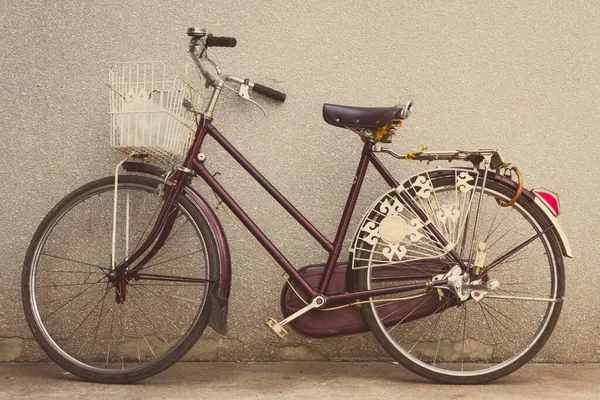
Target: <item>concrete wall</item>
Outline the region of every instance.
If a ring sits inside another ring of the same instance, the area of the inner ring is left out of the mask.
[[[391,105],[411,99],[416,101],[415,111],[392,146],[399,152],[413,151],[426,142],[432,149],[498,148],[524,171],[527,187],[547,186],[561,194],[563,213],[560,220],[570,239],[575,258],[567,261],[567,298],[558,327],[539,359],[564,362],[600,361],[598,303],[599,217],[596,196],[600,189],[596,173],[599,147],[600,61],[600,5],[594,2],[520,2],[276,1],[97,1],[27,2],[0,0],[0,67],[1,203],[0,360],[35,360],[41,357],[23,318],[20,294],[20,271],[26,248],[33,232],[47,211],[71,190],[92,179],[110,174],[120,156],[108,147],[107,71],[111,61],[165,59],[173,68],[187,61],[185,28],[203,25],[216,34],[237,37],[237,48],[213,50],[214,59],[228,71],[286,91],[289,100],[284,105],[266,104],[268,120],[257,109],[228,94],[216,112],[216,125],[328,237],[333,237],[353,173],[361,142],[355,136],[321,122],[322,102],[369,106]],[[313,341],[292,333],[282,344],[262,324],[267,317],[279,317],[278,300],[282,282],[277,271],[229,221],[224,221],[232,249],[234,278],[232,291],[229,336],[222,338],[210,331],[194,359],[361,359],[386,357],[369,335]],[[223,183],[297,266],[323,261],[324,251],[213,145],[206,150]],[[371,171],[357,209],[364,210],[386,187]],[[418,165],[390,161],[386,163],[400,178],[422,168]]]

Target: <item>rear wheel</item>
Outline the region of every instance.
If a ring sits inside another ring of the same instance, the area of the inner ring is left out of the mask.
[[[489,382],[511,373],[529,361],[544,345],[556,324],[561,310],[564,291],[564,269],[560,246],[552,229],[540,234],[552,225],[537,205],[523,195],[513,207],[500,207],[495,200],[508,201],[515,195],[515,190],[503,184],[498,176],[489,172],[483,197],[481,193],[482,171],[458,170],[426,173],[408,180],[400,190],[392,190],[377,201],[363,222],[355,240],[353,264],[357,289],[364,290],[400,285],[406,283],[424,283],[446,278],[452,267],[462,283],[461,300],[458,293],[450,289],[417,290],[399,295],[373,297],[371,303],[363,305],[363,313],[376,339],[391,356],[411,371],[434,381],[461,384]],[[470,269],[471,275],[455,268],[457,263],[450,261],[446,249],[440,249],[417,216],[401,198],[407,195],[413,198]],[[483,263],[480,277],[473,275],[473,265]],[[476,210],[481,197],[481,210],[476,222]],[[513,254],[509,252],[524,243],[523,248]]]
[[[162,371],[178,360],[193,346],[206,327],[210,313],[209,294],[218,271],[217,250],[211,230],[204,217],[191,201],[182,195],[177,199],[175,223],[164,245],[140,271],[140,275],[120,284],[112,284],[108,278],[111,268],[114,178],[108,177],[87,184],[68,195],[51,210],[35,233],[27,253],[22,278],[22,289],[25,314],[35,338],[51,359],[70,372],[87,380],[108,383],[127,383],[146,378]],[[149,233],[161,207],[164,193],[159,188],[161,182],[146,176],[119,176],[117,232],[117,264],[131,254]],[[125,299],[120,302],[118,294]]]

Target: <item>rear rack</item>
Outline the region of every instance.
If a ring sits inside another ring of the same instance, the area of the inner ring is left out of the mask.
[[[477,169],[482,162],[486,161],[487,166],[491,169],[497,169],[510,166],[502,158],[498,150],[492,149],[469,150],[439,151],[429,151],[425,150],[416,152],[411,152],[404,155],[399,154],[392,150],[378,146],[373,146],[373,151],[386,153],[398,159],[402,159],[431,162],[432,161],[464,161],[471,162]]]

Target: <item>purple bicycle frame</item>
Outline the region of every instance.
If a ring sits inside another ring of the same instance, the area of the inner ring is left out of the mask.
[[[297,285],[311,298],[318,294],[323,294],[328,305],[344,304],[373,296],[391,294],[446,285],[446,280],[401,285],[377,289],[339,294],[327,295],[327,291],[363,182],[368,165],[372,164],[386,182],[393,188],[400,185],[373,152],[373,142],[366,141],[363,147],[359,163],[334,240],[330,241],[293,206],[207,119],[201,118],[193,143],[188,152],[183,166],[171,178],[172,186],[164,203],[154,226],[148,237],[132,255],[115,269],[112,279],[117,281],[133,263],[149,250],[148,254],[126,273],[132,274],[142,269],[144,264],[158,251],[170,233],[174,219],[174,201],[188,183],[189,174],[193,171],[203,179],[206,183],[286,272],[292,281]],[[204,159],[197,158],[201,147],[207,135],[211,136],[222,147],[309,233],[310,233],[329,254],[325,268],[317,289],[313,289],[285,257],[206,168]],[[401,192],[402,199],[425,224],[429,217],[408,194]],[[431,235],[436,238],[441,248],[448,246],[448,242],[433,224],[426,224],[426,228]],[[466,265],[453,249],[445,256],[466,270]],[[184,280],[188,282],[207,282],[203,279],[168,276],[162,276],[168,280]]]
[[[346,303],[375,295],[382,295],[427,288],[429,283],[412,284],[380,289],[327,296],[327,290],[334,269],[342,248],[343,241],[347,231],[369,163],[373,165],[387,183],[392,187],[400,185],[372,151],[373,143],[368,141],[364,144],[354,180],[333,242],[331,242],[292,205],[209,121],[203,119],[200,123],[195,139],[186,158],[185,167],[196,172],[286,272],[292,281],[300,287],[311,297],[319,293],[324,294],[328,304]],[[207,134],[211,137],[271,195],[329,254],[324,272],[316,291],[302,278],[295,268],[221,185],[206,167],[204,159],[200,160],[197,155]],[[417,214],[425,222],[429,218],[409,195],[404,200]],[[439,242],[443,248],[448,244],[444,237],[434,226],[430,225],[430,232]],[[448,254],[455,262],[464,266],[463,262],[454,251]],[[446,280],[435,282],[434,286],[444,286]]]

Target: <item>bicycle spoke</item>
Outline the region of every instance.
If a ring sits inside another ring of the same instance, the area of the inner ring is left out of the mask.
[[[108,368],[108,364],[110,357],[110,351],[112,340],[114,339],[113,332],[115,315],[114,308],[111,309],[112,317],[111,324],[110,328],[108,344],[106,355],[105,368],[106,369]]]
[[[121,349],[123,347],[124,339],[125,339],[124,332],[124,327],[123,314],[125,313],[119,313],[120,315],[120,326],[121,336],[120,334],[121,340],[120,344]],[[124,370],[124,356],[122,352],[121,353],[121,369]],[[118,288],[117,287],[117,292],[120,297],[120,292]]]
[[[128,319],[133,322],[134,322],[135,326],[142,337],[148,348],[156,360],[157,357],[155,353],[143,332],[140,326],[137,322],[134,316],[136,314],[133,314],[129,307],[128,307],[126,302],[123,302],[122,304],[128,312],[131,317],[131,318]],[[138,340],[136,340],[138,359],[138,363],[141,364],[141,354],[139,346]],[[117,291],[119,296],[121,296],[121,293],[117,286]]]
[[[92,297],[83,305],[78,309],[82,311],[87,308],[87,306],[93,302],[94,301],[94,297]],[[110,291],[110,285],[107,285],[106,290],[105,288],[106,293],[109,289]],[[87,294],[90,294],[90,291],[88,291]]]
[[[405,341],[407,336],[411,336],[413,332],[414,332],[427,320],[425,319],[420,319],[418,323],[416,325],[411,331],[405,333],[400,340],[401,342]],[[445,308],[449,301],[450,300],[446,300],[446,302],[436,309],[432,314],[436,314],[441,310]],[[415,346],[420,342],[424,335],[425,334],[422,334],[412,347],[408,350],[409,354]],[[442,315],[441,314],[440,312],[438,318]]]
[[[501,207],[498,207],[496,213],[492,222],[490,225],[490,229],[485,239],[485,242],[489,242],[488,241],[491,237],[504,223],[508,218],[510,215],[510,213],[506,213],[506,214],[500,222],[494,228],[494,224],[496,220],[498,214],[499,214]],[[503,234],[501,238],[505,236]],[[499,240],[494,243],[494,244],[498,242]]]
[[[149,221],[141,235],[139,237],[138,241],[134,247],[134,249],[137,249],[142,242],[143,238],[144,239],[146,234],[152,223],[153,223],[158,212],[162,207],[162,203],[161,202],[155,209]]]
[[[488,307],[485,303],[481,302],[478,304],[481,304],[483,309],[487,312],[490,317],[495,321],[498,328],[497,332],[501,334],[504,339],[503,343],[509,344],[510,350],[513,354],[517,354],[511,342],[506,339],[506,335],[503,331],[507,333],[508,329],[504,323],[490,311],[490,307]],[[514,338],[514,331],[511,329],[509,333],[509,338]]]
[[[102,280],[106,278],[104,277],[98,280],[98,281],[91,284],[85,289],[77,294],[77,295],[67,302],[62,305],[57,309],[44,317],[48,318],[60,310],[85,293],[93,286],[97,284]]]
[[[504,293],[511,295],[518,294],[529,294],[532,292],[528,291],[518,290],[508,289],[504,288],[505,284],[503,284],[502,287],[497,288],[492,292],[488,293],[490,294],[495,292]]]
[[[510,251],[506,252],[503,256],[499,257],[491,263],[486,267],[484,268],[483,272],[484,274],[488,272],[492,269],[497,265],[521,251],[553,227],[549,225],[549,227],[541,231],[517,246],[512,248]]]
[[[94,334],[94,339],[92,349],[92,353],[94,352],[98,335],[98,330],[99,332],[101,322],[108,313],[108,309],[106,312],[103,317],[104,304],[106,296],[104,296],[102,304],[99,315],[98,322],[95,329]]]
[[[510,324],[502,323],[499,318],[495,318],[498,323],[506,330],[510,332],[509,338],[517,338],[521,336],[523,332],[527,331],[527,328],[523,326],[520,322],[517,322],[513,319],[509,317],[504,313],[500,311],[486,302],[480,302],[490,313],[493,317],[495,315],[489,311],[492,310],[498,315],[502,317],[513,325],[521,328],[517,331],[511,328],[509,328]]]
[[[156,262],[152,264],[145,265],[142,269],[147,269],[154,266],[164,264],[173,261],[188,257],[195,254],[202,252],[204,250],[198,250],[193,252],[192,252],[179,256],[177,256],[167,260],[163,260],[159,262]]]
[[[478,302],[477,304],[481,310],[482,314],[484,318],[489,331],[491,337],[494,344],[494,348],[498,348],[498,344],[495,338],[494,331],[491,326],[488,319],[485,311],[482,305]],[[489,362],[486,357],[486,361],[488,361],[488,365],[489,367]],[[504,361],[504,360],[501,356],[502,361]]]
[[[198,301],[193,299],[185,298],[180,296],[176,296],[165,292],[157,291],[156,292],[156,293],[169,297],[176,299],[178,299],[191,303],[197,304],[201,304],[201,301]],[[147,285],[139,282],[137,282],[136,285],[145,286]]]
[[[513,264],[524,261],[532,260],[535,259],[531,256],[527,257],[513,258],[517,255],[513,255],[515,256],[510,257],[506,260],[498,264],[494,268],[497,272],[505,267],[509,267]]]
[[[67,299],[70,299],[72,295],[66,295],[52,300],[48,300],[49,304],[53,304],[58,303]],[[106,289],[102,288],[99,288],[101,289],[96,289],[88,291],[87,294],[95,293],[100,292],[102,292]]]
[[[158,299],[156,300],[162,301],[167,300],[170,301],[170,304],[175,304],[172,300],[168,299],[167,299],[163,296],[159,296],[149,289],[146,290],[155,297]],[[169,318],[168,314],[165,314],[164,317],[169,320],[169,321],[178,332],[183,336],[184,332],[179,328],[171,318]],[[142,296],[143,296],[142,292],[134,285],[131,285],[134,289],[139,291]],[[172,308],[175,309],[177,308]]]
[[[155,208],[149,220],[149,221],[141,235],[140,237],[139,233],[137,229],[134,235],[139,236],[140,240],[142,239],[145,234],[148,228],[156,215],[156,214],[160,208],[160,204],[159,206]],[[150,198],[149,196],[145,196],[143,201],[139,208],[141,209],[139,210],[145,210],[146,208],[147,203]],[[140,245],[140,241],[139,240],[135,247],[136,248]]]
[[[57,256],[42,252],[40,255],[62,260],[67,261],[81,265],[97,268],[101,270],[102,271],[107,271],[110,269],[109,268],[98,266],[100,265],[92,264],[64,257]]]
[[[107,289],[105,293],[102,297],[95,305],[85,317],[77,326],[75,329],[67,339],[67,344],[72,339],[75,334],[79,329],[87,320],[89,317],[95,310],[105,298],[109,291],[109,289]]]
[[[98,283],[102,280],[106,278],[104,277],[103,277],[96,282],[88,283],[90,282],[75,283],[67,284],[63,284],[43,285],[39,285],[35,287],[37,288],[53,288],[62,287],[77,286],[90,285],[94,285]]]
[[[183,227],[184,226],[189,223],[189,220],[186,219],[174,232],[170,234],[170,235],[165,241],[163,245],[163,248],[174,236],[178,235],[177,234]],[[179,218],[179,214],[178,217],[176,218]]]
[[[87,271],[80,271],[62,270],[49,270],[46,272],[59,273],[78,274],[87,274],[88,276],[92,274],[91,272]]]
[[[435,320],[434,321],[434,325],[432,329],[427,333],[431,333],[435,332],[439,322],[444,314],[447,310],[449,308],[445,307],[448,303],[448,299],[444,304],[444,308],[438,314]],[[434,367],[436,362],[439,351],[439,348],[441,340],[441,335],[439,335],[436,347],[436,351],[434,355],[433,363]],[[422,356],[421,359],[422,361]]]
[[[161,334],[157,334],[157,330],[155,325],[154,323],[143,310],[143,309],[136,305],[134,301],[132,301],[133,306],[138,309],[154,329],[153,330],[154,334],[158,336],[166,343],[170,349],[171,345],[165,337]],[[131,291],[129,295],[130,297],[131,300]]]
[[[101,299],[102,303],[101,308],[99,314],[98,323],[94,332],[94,337],[92,349],[92,354],[95,349],[98,331],[100,324],[100,323],[104,316],[108,315],[108,311],[103,315],[104,306],[105,304],[106,294]],[[82,344],[75,354],[77,356],[85,346],[87,343],[89,339],[89,337],[87,337]],[[67,340],[70,341],[71,339]]]
[[[388,334],[403,322],[418,309],[429,299],[427,298],[420,303],[409,313],[391,328],[388,330]],[[383,320],[385,319],[397,311],[396,309],[381,319]]]

